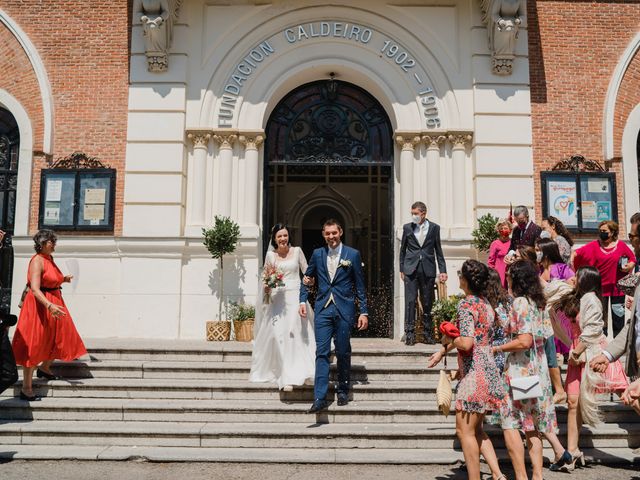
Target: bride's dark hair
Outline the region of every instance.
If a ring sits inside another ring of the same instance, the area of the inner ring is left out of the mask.
[[[277,223],[272,227],[271,231],[270,240],[271,246],[275,249],[279,248],[278,247],[277,243],[275,238],[278,231],[283,230],[283,229],[288,231],[287,232],[289,236],[289,246],[291,243],[291,232],[289,228],[286,224],[281,223]]]

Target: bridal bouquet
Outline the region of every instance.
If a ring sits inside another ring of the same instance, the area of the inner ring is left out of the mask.
[[[271,290],[276,288],[285,286],[284,279],[284,273],[278,268],[274,265],[266,265],[263,274],[263,284]],[[270,303],[270,293],[265,292],[264,297],[264,303],[266,304]]]

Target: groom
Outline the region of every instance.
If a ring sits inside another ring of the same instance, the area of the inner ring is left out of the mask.
[[[328,391],[331,340],[333,336],[337,358],[338,380],[338,406],[347,405],[350,385],[351,355],[350,334],[356,318],[355,300],[358,299],[360,314],[357,321],[358,330],[365,330],[368,326],[368,317],[365,290],[365,283],[360,252],[341,243],[342,228],[338,221],[331,219],[324,223],[322,233],[328,247],[318,248],[313,252],[304,278],[303,284],[316,283],[318,289],[315,307],[316,367],[314,393],[314,403],[306,413],[317,413],[327,408],[326,396]],[[301,317],[306,317],[307,288],[302,284],[300,291],[300,303],[299,312]]]

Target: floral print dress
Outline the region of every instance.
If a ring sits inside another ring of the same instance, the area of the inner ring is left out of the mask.
[[[504,388],[507,393],[501,412],[503,429],[517,429],[525,431],[552,432],[557,432],[557,422],[553,398],[553,394],[544,347],[545,339],[552,335],[550,328],[550,322],[546,322],[544,318],[547,314],[528,299],[523,297],[519,297],[514,300],[509,317],[509,322],[505,332],[512,341],[520,334],[532,334],[534,338],[535,348],[508,353],[506,357],[504,375]],[[510,386],[511,378],[539,375],[543,393],[542,397],[517,401],[513,400]]]
[[[458,352],[458,361],[461,374],[461,379],[457,387],[456,400],[456,410],[473,413],[484,413],[500,409],[504,396],[503,384],[491,350],[494,333],[495,317],[493,309],[487,301],[479,297],[469,295],[459,303],[455,322],[459,329],[461,336],[474,338],[474,346],[470,353]]]

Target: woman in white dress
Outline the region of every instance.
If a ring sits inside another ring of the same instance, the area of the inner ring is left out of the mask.
[[[299,312],[300,274],[307,270],[307,261],[301,249],[290,245],[289,229],[283,224],[276,224],[272,230],[269,250],[266,255],[264,265],[265,270],[274,266],[284,273],[284,286],[270,289],[261,282],[264,292],[269,298],[269,302],[258,301],[255,337],[250,378],[250,382],[276,382],[280,390],[291,391],[294,385],[301,385],[305,383],[312,383],[315,373],[315,341],[313,317],[300,318]]]

